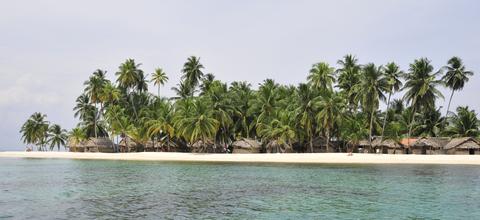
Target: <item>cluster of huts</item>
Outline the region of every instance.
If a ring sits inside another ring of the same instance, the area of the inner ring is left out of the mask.
[[[108,138],[90,138],[90,139],[69,147],[70,151],[75,152],[103,152],[107,153],[122,152],[183,152],[206,153],[224,153],[228,152],[235,153],[283,153],[310,152],[308,145],[295,143],[292,147],[274,141],[263,145],[258,140],[244,138],[233,142],[229,146],[225,145],[221,145],[209,142],[204,143],[201,141],[195,143],[189,147],[185,144],[180,144],[175,142],[165,141],[160,142],[154,141],[149,141],[143,144],[138,143],[127,137],[125,137],[117,144]],[[313,140],[312,144],[314,153],[335,152],[369,153],[390,154],[480,154],[480,143],[477,139],[470,137],[455,138],[443,137],[429,137],[402,139],[397,141],[375,137],[372,141],[362,140],[355,144],[332,141],[327,149],[326,143],[323,139],[319,138]]]

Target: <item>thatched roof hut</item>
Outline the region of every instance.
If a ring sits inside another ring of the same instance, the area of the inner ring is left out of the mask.
[[[412,148],[423,148],[425,147],[429,149],[443,149],[443,148],[450,140],[450,138],[446,137],[423,137],[419,139],[418,139],[412,144],[411,145]]]
[[[134,140],[127,136],[123,137],[119,144],[120,151],[123,152],[138,152],[143,151],[143,145],[140,144],[134,141]]]
[[[83,141],[82,142],[73,144],[69,146],[69,151],[74,152],[94,152],[111,153],[115,152],[115,145],[110,139],[106,137],[102,137],[94,138],[92,137],[87,140]]]
[[[469,154],[475,154],[476,151],[480,151],[480,143],[477,139],[470,137],[464,137],[460,138],[455,138],[450,141],[447,145],[445,145],[444,149],[447,150],[447,153],[455,153],[455,151],[470,151]]]
[[[192,149],[191,148],[192,152],[197,153],[225,153],[227,149],[226,146],[224,146],[218,145],[213,142],[209,140],[205,141],[205,143],[201,140],[198,141],[191,145]]]
[[[276,140],[272,140],[274,141],[270,141],[266,146],[266,152],[269,153],[289,153],[293,152],[291,146],[285,143],[281,143]]]
[[[391,139],[385,139],[382,141],[379,140],[381,139],[374,139],[376,140],[372,141],[372,145],[377,148],[384,148],[382,147],[391,148],[389,149],[397,148],[397,149],[402,147],[403,146],[399,143]]]
[[[261,143],[257,142],[258,141],[251,139],[243,138],[241,139],[236,141],[232,143],[233,151],[233,153],[260,153],[261,149]]]

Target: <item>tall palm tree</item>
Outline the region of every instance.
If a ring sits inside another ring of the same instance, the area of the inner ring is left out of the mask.
[[[193,96],[193,91],[194,93],[195,89],[199,83],[201,78],[203,77],[203,73],[202,70],[204,67],[200,62],[200,58],[194,57],[196,56],[190,56],[187,61],[184,65],[182,71],[183,74],[182,79],[186,84],[186,86],[190,87],[189,91],[191,92],[190,96]]]
[[[67,132],[66,130],[61,128],[61,126],[57,124],[54,124],[50,126],[48,130],[48,139],[47,141],[50,145],[50,150],[54,150],[52,149],[56,146],[58,151],[60,151],[60,146],[64,146],[66,150],[66,143],[68,136],[67,137]]]
[[[448,65],[447,65],[442,68],[446,71],[444,76],[442,78],[446,86],[452,90],[449,100],[447,109],[446,116],[448,116],[451,102],[452,99],[455,91],[457,91],[462,90],[465,84],[469,80],[469,76],[473,76],[474,73],[472,71],[466,70],[466,68],[463,64],[462,60],[459,58],[455,56],[448,60]]]
[[[99,69],[89,78],[89,80],[84,82],[85,88],[84,93],[88,96],[91,103],[95,105],[98,103],[101,103],[101,98],[105,84],[107,83],[107,80],[103,77],[105,77],[106,71],[103,71]],[[95,115],[94,116],[94,121],[95,125],[98,119],[99,115],[96,115],[97,111],[94,111]],[[97,137],[96,125],[95,128],[95,137]]]
[[[230,96],[232,103],[233,111],[232,116],[236,134],[235,135],[237,136],[249,138],[251,134],[251,131],[254,125],[254,118],[251,109],[252,101],[254,97],[254,94],[249,83],[243,82],[232,82],[229,90]]]
[[[354,87],[358,82],[360,77],[361,65],[358,64],[358,59],[354,55],[348,54],[343,57],[343,60],[338,60],[337,63],[340,67],[336,72],[338,74],[338,84],[337,86],[341,91],[347,98],[350,111],[356,111],[358,104],[355,97],[357,96],[355,92]]]
[[[266,79],[260,86],[256,94],[256,98],[252,102],[251,111],[258,113],[257,119],[255,124],[263,123],[266,124],[271,120],[275,113],[278,108],[277,104],[279,97],[277,92],[278,88],[278,84],[274,80],[270,79]]]
[[[480,134],[480,128],[479,130],[480,124],[477,115],[474,110],[470,110],[467,106],[463,107],[461,106],[457,108],[457,113],[453,115],[450,119],[450,126],[446,130],[446,134],[451,135],[455,137],[478,137]]]
[[[321,62],[313,65],[310,71],[310,75],[307,77],[308,81],[308,82],[312,87],[313,88],[323,93],[327,92],[332,91],[332,86],[335,81],[334,75],[334,68],[330,67],[327,63]]]
[[[390,101],[391,97],[395,92],[399,91],[403,84],[402,83],[401,78],[403,78],[404,74],[404,72],[400,70],[399,66],[393,62],[391,62],[386,65],[384,69],[384,75],[387,85],[387,92],[389,93],[388,97],[387,102],[386,112],[388,112],[390,105]],[[383,140],[384,132],[386,124],[387,118],[385,115],[382,127],[382,131],[381,140]]]
[[[383,66],[376,67],[373,63],[369,63],[363,67],[362,72],[362,76],[360,83],[356,85],[356,90],[361,104],[365,112],[369,114],[369,142],[371,146],[373,130],[373,124],[376,112],[379,107],[379,100],[385,100],[384,92],[388,90],[388,83],[386,79],[383,75]]]
[[[317,94],[306,84],[300,84],[298,87],[298,106],[296,110],[299,118],[298,122],[300,126],[304,129],[309,144],[310,152],[313,153],[313,136],[315,133],[315,116],[317,112],[316,106],[316,102],[318,101]]]
[[[325,93],[320,99],[317,105],[319,110],[316,116],[317,123],[322,130],[325,135],[326,143],[326,149],[328,153],[329,148],[331,133],[334,126],[338,126],[342,119],[342,114],[344,106],[343,101],[344,101],[341,96],[334,92]]]
[[[78,119],[83,120],[87,117],[86,115],[95,110],[95,107],[94,106],[90,104],[90,99],[88,95],[84,94],[81,94],[76,100],[76,106],[72,109],[76,112],[74,112],[74,116],[80,118]]]
[[[419,59],[415,59],[414,63],[410,64],[409,72],[406,76],[406,81],[405,85],[401,90],[406,90],[403,99],[407,101],[410,105],[412,109],[411,119],[409,125],[408,137],[412,136],[411,135],[416,113],[416,112],[422,108],[431,108],[435,105],[435,101],[438,97],[443,98],[443,96],[439,90],[436,87],[442,83],[441,81],[436,79],[437,73],[433,73],[433,67],[430,62],[427,58],[423,58]]]
[[[37,112],[32,114],[28,120],[23,124],[21,128],[20,133],[22,133],[22,139],[24,143],[29,144],[33,144],[37,146],[39,150],[46,150],[45,147],[46,142],[49,123],[46,119],[46,115],[41,113]]]
[[[146,87],[145,78],[144,80],[143,70],[140,69],[141,64],[136,64],[134,59],[128,59],[119,66],[119,70],[115,73],[117,77],[117,81],[119,86],[127,91],[127,96],[129,97],[132,108],[136,118],[138,119],[138,115],[137,112],[136,107],[133,102],[131,93],[136,89],[144,90]]]
[[[158,86],[158,97],[160,97],[160,87],[164,85],[168,80],[169,79],[165,72],[164,72],[162,68],[158,68],[156,69],[155,70],[153,74],[152,72],[152,77],[151,81],[155,83],[153,84]]]

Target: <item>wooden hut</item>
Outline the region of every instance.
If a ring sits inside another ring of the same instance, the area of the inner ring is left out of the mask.
[[[91,138],[87,140],[81,142],[74,145],[69,146],[69,151],[74,152],[95,152],[110,153],[114,153],[115,151],[115,145],[109,138],[105,137],[100,137],[98,138]]]
[[[195,142],[191,147],[191,152],[196,153],[226,153],[227,149],[227,146],[218,145],[213,142],[209,140],[205,141],[205,144],[202,140]]]
[[[265,152],[268,153],[292,153],[293,151],[292,147],[289,145],[285,143],[281,143],[276,140],[274,140],[267,143],[267,145],[265,147]]]
[[[123,137],[119,144],[119,151],[122,152],[143,152],[144,150],[144,146],[139,143],[135,142],[134,140],[127,136]]]
[[[444,149],[447,154],[463,154],[461,155],[467,154],[472,155],[476,154],[480,154],[480,145],[479,141],[474,138],[470,137],[463,137],[461,138],[455,138],[450,141],[447,145],[445,145]]]
[[[374,153],[374,149],[372,148],[373,144],[373,140],[371,144],[368,140],[360,140],[357,145],[357,147],[353,149],[353,152],[356,153]]]
[[[243,138],[241,139],[236,141],[232,143],[233,151],[231,152],[236,154],[240,153],[260,153],[261,149],[261,143],[258,142],[258,141],[251,139]]]
[[[445,154],[444,147],[450,140],[450,138],[444,137],[423,137],[418,139],[414,142],[414,143],[410,145],[410,150],[412,154]]]
[[[380,150],[380,153],[385,154],[404,154],[405,152],[405,148],[399,142],[389,139],[385,139],[382,141],[381,142],[379,137],[372,142],[372,144],[375,148]]]

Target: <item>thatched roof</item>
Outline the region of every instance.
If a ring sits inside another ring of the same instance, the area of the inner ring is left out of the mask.
[[[400,148],[402,145],[399,143],[393,140],[389,139],[385,139],[382,141],[381,142],[379,138],[376,138],[372,143],[373,146],[376,147],[381,147],[396,148]]]
[[[82,144],[83,147],[107,147],[112,148],[114,147],[114,143],[108,138],[102,137],[98,137],[100,138],[91,138],[83,143]]]
[[[410,145],[413,147],[427,147],[436,149],[440,149],[444,147],[450,140],[449,138],[443,137],[425,137],[418,139],[412,144]]]
[[[362,147],[366,146],[370,146],[370,142],[367,140],[361,140],[358,142],[358,146]],[[373,145],[373,142],[372,143]]]
[[[126,147],[128,143],[128,147],[130,148],[133,148],[137,146],[139,144],[137,143],[132,139],[129,137],[127,136],[123,138],[122,139],[119,144],[120,147]]]
[[[462,149],[480,149],[480,143],[475,138],[469,137],[463,137],[461,138],[455,138],[450,141],[447,145],[445,145],[444,149],[448,150],[453,148]]]
[[[261,144],[255,140],[251,139],[243,138],[241,139],[236,141],[232,143],[232,145],[234,148],[245,149],[257,149],[261,148]]]
[[[286,153],[291,151],[292,149],[290,145],[286,144],[282,144],[276,140],[272,140],[274,141],[270,141],[266,146],[267,153]]]

